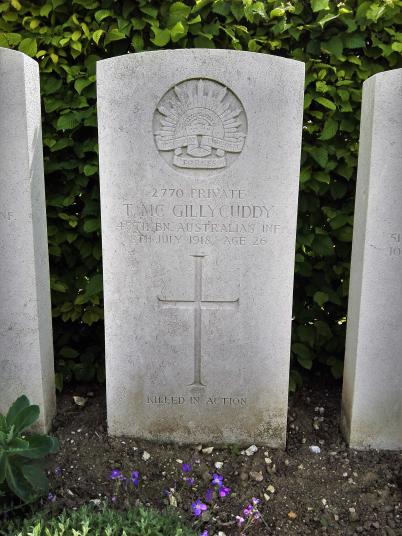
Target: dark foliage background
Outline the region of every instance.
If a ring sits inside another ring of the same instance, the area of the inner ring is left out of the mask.
[[[344,344],[362,82],[379,71],[402,67],[402,0],[346,1],[320,0],[195,0],[177,1],[49,0],[39,1],[12,0],[0,2],[0,46],[17,49],[37,59],[40,64],[43,114],[43,128],[55,345],[58,387],[72,378],[85,381],[103,378],[103,321],[96,114],[95,65],[97,60],[117,55],[164,48],[199,47],[227,48],[273,54],[297,59],[306,63],[305,113],[297,245],[292,355],[294,363],[291,379],[291,390],[300,382],[299,367],[310,370],[318,361],[328,366],[335,377],[341,376]]]

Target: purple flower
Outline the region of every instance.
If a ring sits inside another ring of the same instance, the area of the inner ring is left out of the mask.
[[[219,496],[221,497],[225,497],[225,496],[230,494],[231,490],[230,488],[225,486],[221,486],[219,489]]]
[[[122,470],[115,469],[111,471],[110,478],[110,479],[115,480],[124,480],[124,477],[121,471]]]
[[[212,489],[208,489],[205,494],[205,499],[207,502],[211,502],[213,498],[213,491]]]
[[[192,470],[192,466],[190,464],[184,463],[182,465],[182,472],[186,473],[187,472],[191,472]]]
[[[135,487],[138,487],[140,478],[140,473],[137,471],[133,471],[131,474],[131,480]]]
[[[58,466],[58,467],[55,468],[54,472],[56,477],[60,477],[62,474],[62,468]]]
[[[200,535],[201,536],[208,536],[209,534],[208,530],[204,530]]]
[[[236,516],[236,520],[239,527],[240,526],[245,522],[245,519],[244,518],[240,516]]]
[[[213,474],[212,481],[212,485],[216,485],[220,487],[223,485],[223,476],[222,476],[218,474]]]
[[[252,514],[253,510],[253,507],[250,503],[243,511],[243,515],[246,517],[248,517]]]
[[[200,501],[199,499],[193,503],[192,504],[192,509],[193,513],[195,516],[199,516],[202,515],[202,512],[207,510],[208,506]]]
[[[237,519],[238,526],[245,522],[245,518],[248,518],[248,522],[255,523],[261,520],[262,518],[261,514],[258,509],[258,504],[260,503],[260,499],[253,497],[250,504],[248,504],[246,508],[243,509],[243,517],[239,516],[236,516],[236,521]]]
[[[56,500],[56,495],[51,492],[49,492],[48,497],[48,501],[51,502],[55,502]]]
[[[190,486],[190,487],[194,485],[195,481],[195,479],[190,477],[186,477],[185,480],[186,484]]]

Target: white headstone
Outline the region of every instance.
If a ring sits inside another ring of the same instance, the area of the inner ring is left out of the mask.
[[[402,201],[402,68],[373,76],[364,83],[353,241],[344,377],[342,426],[351,447],[361,449],[373,448],[384,449],[402,449]]]
[[[47,239],[42,150],[39,73],[37,62],[22,53],[0,48],[0,278],[0,413],[5,413],[13,401],[23,394],[27,395],[31,402],[39,405],[42,410],[37,428],[47,431],[55,412],[55,393]]]
[[[184,442],[255,442],[275,446],[285,444],[294,258],[302,118],[304,64],[283,58],[246,52],[195,49],[132,54],[98,62],[98,97],[105,308],[108,423],[111,434]]]

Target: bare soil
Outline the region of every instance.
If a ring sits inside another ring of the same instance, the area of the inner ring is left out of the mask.
[[[314,377],[300,391],[290,397],[287,450],[276,450],[259,447],[255,454],[247,456],[241,448],[231,446],[215,449],[210,453],[202,452],[211,445],[191,446],[158,444],[127,438],[112,438],[107,436],[104,388],[97,386],[77,386],[63,393],[58,400],[59,411],[54,424],[54,433],[60,440],[60,452],[52,458],[49,468],[52,492],[57,496],[52,509],[75,508],[92,500],[96,504],[106,502],[118,509],[140,503],[162,510],[168,505],[192,525],[196,520],[191,510],[192,502],[205,497],[213,472],[223,475],[225,485],[231,488],[231,494],[223,498],[215,497],[202,521],[197,521],[197,531],[208,529],[211,536],[221,531],[225,536],[242,534],[235,519],[255,496],[261,500],[259,507],[265,521],[251,526],[245,534],[260,535],[280,534],[285,535],[368,535],[389,536],[402,535],[402,455],[395,452],[359,452],[348,449],[339,431],[340,405],[340,384],[333,382],[326,383]],[[139,487],[118,485],[108,477],[113,469],[120,469],[128,477],[134,469],[141,474]],[[192,464],[192,473],[182,474],[182,462]],[[80,407],[74,399],[81,396],[86,403]],[[185,476],[194,479],[194,484],[183,482]],[[311,446],[319,447],[320,453],[312,453]]]

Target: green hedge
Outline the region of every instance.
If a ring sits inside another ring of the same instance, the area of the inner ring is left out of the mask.
[[[179,1],[46,0],[33,2],[13,0],[0,3],[0,46],[15,48],[37,59],[40,65],[43,102],[44,142],[55,343],[59,386],[62,379],[88,380],[102,377],[103,326],[96,114],[95,62],[99,59],[122,54],[162,48],[203,47],[229,48],[279,55],[305,61],[307,70],[300,202],[298,228],[292,354],[300,366],[309,369],[317,362],[325,363],[336,377],[341,374],[344,341],[362,82],[377,72],[402,66],[402,0],[355,1],[309,0],[195,0]],[[295,366],[291,387],[300,380]]]

